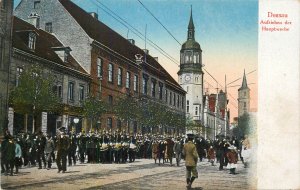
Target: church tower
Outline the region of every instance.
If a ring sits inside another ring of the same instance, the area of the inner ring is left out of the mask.
[[[182,46],[180,53],[180,70],[178,71],[179,83],[183,89],[187,92],[186,97],[186,111],[187,117],[189,117],[195,121],[203,123],[203,82],[202,59],[202,51],[199,43],[195,41],[195,29],[193,21],[192,8],[191,9],[190,18],[188,26],[187,36],[187,40]]]
[[[238,117],[242,116],[245,113],[249,113],[250,109],[250,90],[247,85],[247,81],[246,77],[245,70],[244,71],[242,86],[238,89]]]

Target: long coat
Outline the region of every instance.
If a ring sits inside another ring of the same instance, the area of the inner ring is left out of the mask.
[[[227,153],[227,157],[230,164],[237,164],[238,158],[238,154],[233,150],[234,151],[230,151]]]
[[[185,165],[188,166],[195,166],[197,165],[198,155],[196,147],[192,142],[193,141],[189,141],[184,145],[183,149],[183,153],[185,158]]]

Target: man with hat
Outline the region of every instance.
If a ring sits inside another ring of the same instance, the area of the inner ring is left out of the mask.
[[[61,170],[64,174],[65,173],[67,165],[67,155],[70,144],[69,139],[65,132],[65,128],[63,127],[62,126],[59,130],[59,133],[57,137],[57,156],[56,161],[58,169],[58,172],[59,174]]]
[[[176,163],[178,167],[181,159],[182,148],[182,145],[180,141],[181,141],[180,137],[177,137],[177,140],[174,145],[173,150],[175,154],[176,162]]]
[[[187,188],[190,189],[193,182],[197,177],[198,179],[198,173],[196,168],[198,159],[198,156],[199,158],[195,144],[192,142],[193,140],[194,135],[192,134],[188,134],[187,137],[187,141],[189,141],[185,144],[184,145],[183,150],[183,154],[185,159],[186,171],[186,178]]]

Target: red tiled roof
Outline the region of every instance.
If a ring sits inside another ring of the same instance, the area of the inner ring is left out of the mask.
[[[13,37],[12,39],[13,47],[23,51],[31,54],[45,59],[56,63],[72,69],[76,70],[85,74],[87,74],[85,71],[75,59],[70,55],[67,63],[63,62],[59,57],[54,51],[51,47],[61,47],[63,46],[55,36],[49,33],[42,30],[36,28],[32,25],[24,21],[17,17],[13,17]],[[35,50],[33,52],[28,46],[28,37],[30,30],[32,33],[32,31],[36,33],[37,34],[35,46]]]
[[[91,15],[69,0],[59,0],[64,7],[78,23],[87,34],[93,39],[115,51],[129,59],[135,62],[135,55],[138,54],[145,55],[144,51],[136,46],[132,44],[126,39],[100,21],[91,16]],[[183,91],[182,87],[173,78],[152,56],[148,55],[146,57],[147,62],[149,65],[145,64],[144,67],[148,70],[153,71],[152,66],[158,70],[157,73],[164,77]]]

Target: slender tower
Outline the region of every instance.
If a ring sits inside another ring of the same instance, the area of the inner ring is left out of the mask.
[[[202,60],[202,51],[199,43],[195,41],[195,29],[193,21],[192,8],[191,9],[190,18],[188,26],[187,36],[187,40],[182,46],[180,53],[180,69],[178,73],[177,72],[179,79],[179,83],[186,92],[187,92],[186,97],[186,112],[188,117],[197,122],[203,123],[203,107],[204,109],[203,102],[203,81]]]
[[[250,89],[248,88],[247,81],[246,77],[245,70],[244,71],[242,86],[238,89],[238,117],[239,117],[246,113],[249,113],[250,109]]]

